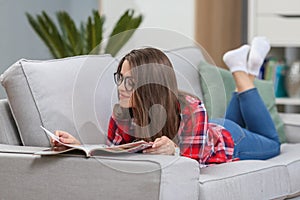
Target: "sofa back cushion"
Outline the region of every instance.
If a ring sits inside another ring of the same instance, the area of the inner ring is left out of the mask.
[[[192,94],[198,96],[201,100],[202,96],[202,92],[200,84],[200,77],[198,71],[198,65],[205,60],[205,59],[200,48],[198,48],[193,46],[192,47],[188,47],[175,49],[169,51],[165,51],[166,54],[170,60],[173,66],[175,71],[178,84],[178,89]]]
[[[81,56],[61,59],[41,61],[20,59],[1,75],[1,82],[5,89],[10,103],[12,112],[15,119],[23,145],[38,146],[49,146],[49,139],[40,127],[43,126],[51,131],[58,130],[64,130],[71,133],[85,143],[98,143],[104,141],[104,135],[98,133],[97,137],[94,134],[98,126],[98,120],[107,125],[107,113],[111,113],[111,106],[103,105],[96,117],[93,109],[96,104],[95,99],[100,99],[106,102],[112,103],[111,96],[108,96],[114,88],[112,75],[117,61],[109,55],[104,55],[100,56]],[[85,134],[79,134],[82,130],[86,131]]]
[[[23,144],[31,146],[49,146],[49,139],[40,127],[43,126],[51,131],[62,130],[69,132],[84,143],[94,144],[105,143],[109,119],[111,115],[114,104],[117,103],[117,90],[113,80],[113,74],[116,70],[118,61],[109,55],[94,55],[92,56],[80,56],[61,59],[49,60],[42,61],[21,59],[13,65],[1,75],[1,82],[7,93],[13,115]],[[203,58],[200,50],[194,47],[188,47],[165,52],[173,64],[180,89],[201,97],[202,96],[198,71],[197,66]]]

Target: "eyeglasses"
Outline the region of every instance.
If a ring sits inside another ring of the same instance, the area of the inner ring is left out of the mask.
[[[135,86],[135,84],[134,80],[132,76],[127,76],[124,78],[123,74],[119,73],[120,72],[115,72],[114,75],[114,80],[116,85],[119,86],[121,85],[124,80],[124,84],[126,91],[128,91],[129,92],[133,90]]]

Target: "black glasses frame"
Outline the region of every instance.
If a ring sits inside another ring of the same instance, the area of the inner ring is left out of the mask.
[[[117,86],[120,86],[124,80],[124,84],[126,91],[130,92],[133,91],[134,87],[135,87],[134,78],[131,76],[127,76],[124,78],[123,74],[119,72],[115,72],[114,75],[114,81]]]

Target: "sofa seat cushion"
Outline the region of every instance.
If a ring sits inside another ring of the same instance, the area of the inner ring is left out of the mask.
[[[257,160],[248,160],[222,164],[213,166],[207,168],[201,169],[200,180],[199,178],[200,190],[200,199],[259,199],[283,199],[283,198],[296,196],[300,194],[300,176],[299,172],[300,164],[300,143],[296,144],[283,144],[281,147],[281,155],[265,161]]]
[[[287,143],[281,145],[281,153],[280,155],[269,160],[269,162],[271,162],[275,164],[278,164],[285,165],[288,171],[288,175],[290,188],[290,196],[300,195],[300,175],[299,171],[300,167],[300,143],[294,144]]]
[[[81,199],[134,199],[155,200],[184,199],[189,200],[197,199],[199,193],[197,181],[199,177],[199,170],[198,163],[194,160],[188,158],[162,155],[124,154],[105,154],[87,159],[79,155],[72,155],[63,154],[56,156],[40,156],[29,154],[31,152],[39,151],[38,147],[19,147],[15,148],[4,145],[0,145],[0,163],[1,163],[0,174],[1,179],[0,188],[1,199],[62,199],[66,200]],[[185,175],[180,175],[183,171]],[[1,153],[2,152],[11,152],[9,153]]]
[[[203,200],[208,199],[247,199],[252,200],[284,198],[289,194],[290,188],[287,168],[283,165],[267,161],[259,161],[248,160],[242,161],[222,164],[202,169],[201,170],[199,183],[200,187],[200,195],[199,199]]]

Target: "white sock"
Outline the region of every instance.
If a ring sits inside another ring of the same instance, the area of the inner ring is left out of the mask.
[[[253,38],[251,45],[251,47],[248,60],[248,73],[253,75],[258,76],[262,65],[266,56],[270,49],[270,45],[268,39],[265,37],[260,36],[258,37]]]
[[[236,71],[243,71],[247,73],[247,58],[250,47],[249,45],[245,45],[233,50],[231,50],[225,53],[223,57],[223,60],[228,67],[232,73]]]

